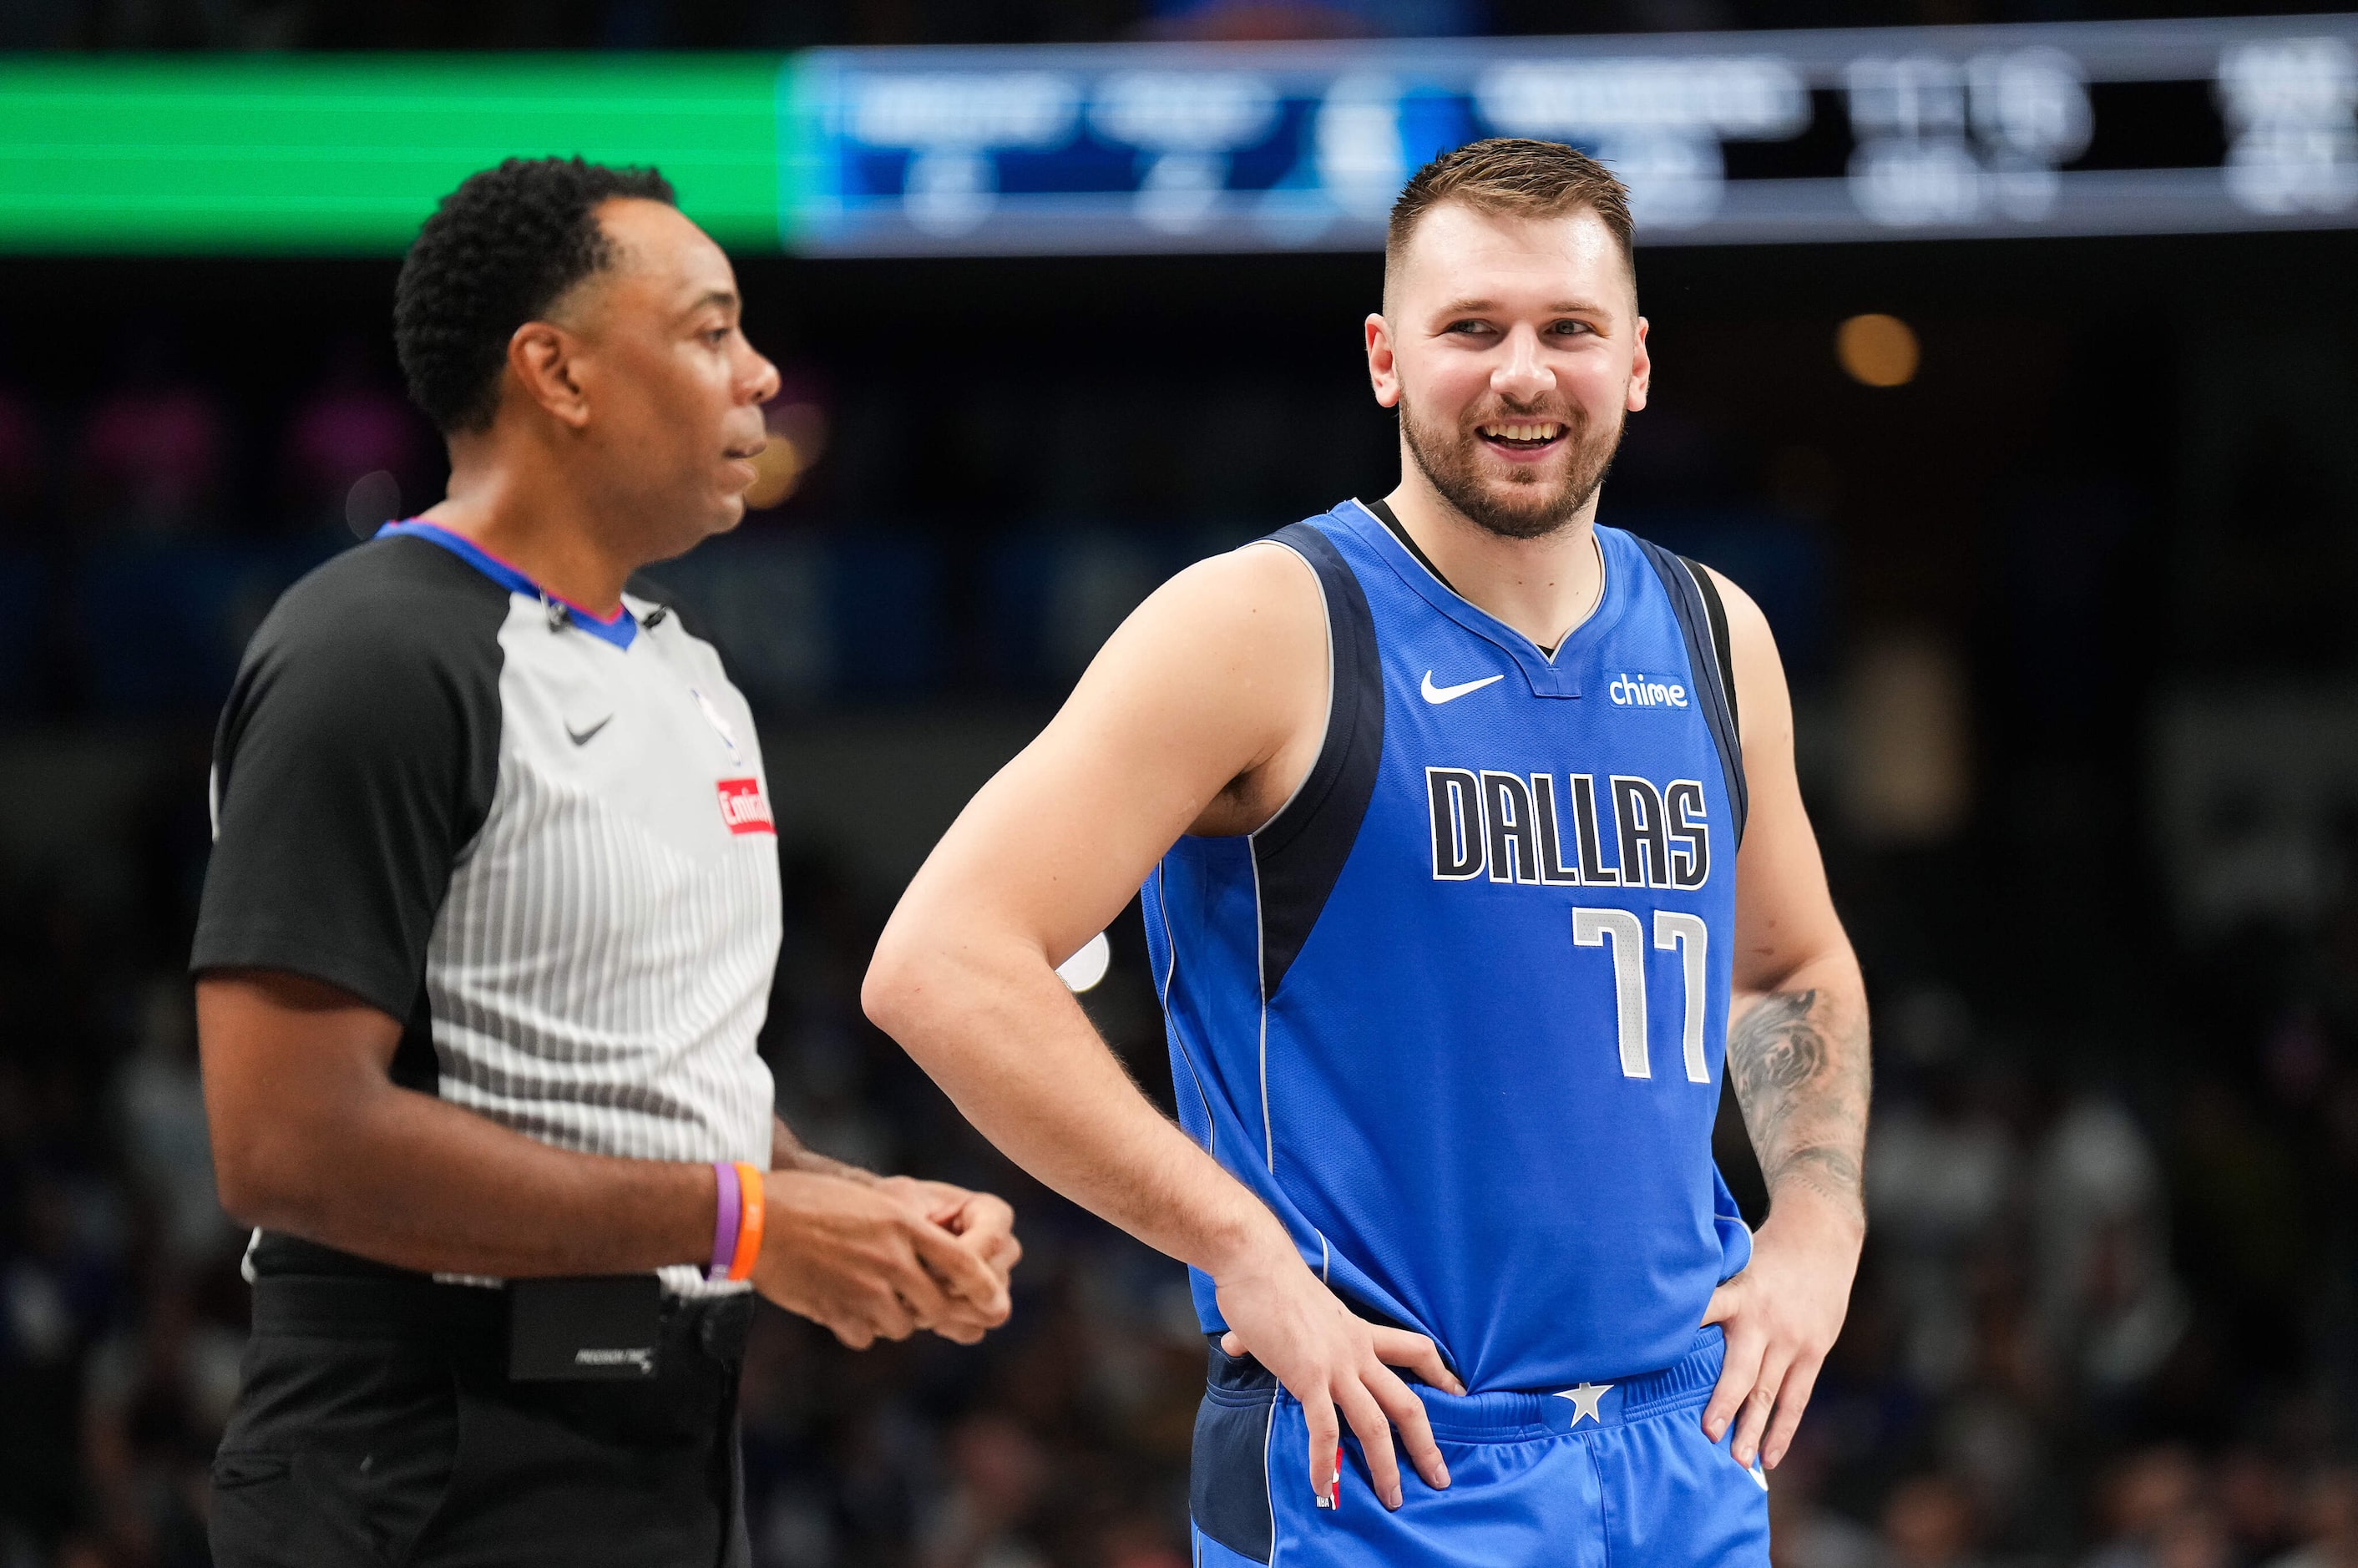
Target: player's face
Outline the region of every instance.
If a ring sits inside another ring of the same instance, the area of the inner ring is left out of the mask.
[[[653,529],[677,536],[658,541],[672,555],[735,524],[744,514],[743,492],[756,476],[751,459],[767,440],[762,406],[778,389],[776,368],[752,348],[742,332],[737,282],[726,255],[693,222],[667,204],[619,199],[602,206],[599,219],[619,253],[613,264],[587,286],[573,324],[590,348],[581,366],[606,492]]]
[[[1387,283],[1386,311],[1366,324],[1370,369],[1379,402],[1399,408],[1407,453],[1443,497],[1474,523],[1501,536],[1536,539],[1554,532],[1591,509],[1621,436],[1625,414],[1644,407],[1650,369],[1630,271],[1612,234],[1592,211],[1539,220],[1503,216],[1445,201],[1426,213]]]

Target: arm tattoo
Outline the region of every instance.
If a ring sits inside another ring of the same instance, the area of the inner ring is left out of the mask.
[[[1864,1019],[1837,1022],[1815,989],[1768,994],[1739,1019],[1729,1033],[1727,1067],[1771,1196],[1789,1182],[1806,1186],[1864,1216],[1861,1167],[1866,1119],[1869,1080]]]

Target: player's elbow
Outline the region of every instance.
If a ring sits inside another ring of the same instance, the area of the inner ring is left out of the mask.
[[[863,980],[860,996],[862,1011],[872,1024],[907,1047],[918,1029],[921,1000],[938,967],[937,949],[909,927],[913,924],[897,916],[879,940]]]
[[[941,1065],[937,1057],[958,1038],[960,1019],[969,1013],[988,989],[989,976],[979,972],[971,958],[977,934],[969,924],[933,914],[923,907],[903,904],[880,937],[862,984],[860,1003],[867,1017],[930,1072]]]

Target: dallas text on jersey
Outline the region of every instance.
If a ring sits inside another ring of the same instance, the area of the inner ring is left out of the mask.
[[[1485,876],[1493,883],[1700,889],[1709,879],[1711,847],[1704,785],[1696,780],[1678,779],[1660,786],[1643,777],[1607,774],[1602,794],[1593,773],[1566,773],[1569,822],[1560,814],[1556,775],[1431,765],[1425,769],[1431,806],[1433,876],[1439,881],[1471,881]]]

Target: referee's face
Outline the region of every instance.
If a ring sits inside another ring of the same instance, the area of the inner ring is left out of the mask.
[[[680,555],[708,535],[732,528],[744,514],[743,492],[756,476],[751,460],[767,440],[762,406],[777,393],[778,373],[743,336],[737,284],[728,258],[692,222],[668,204],[622,198],[603,204],[598,215],[617,253],[613,264],[585,283],[565,322],[588,350],[574,363],[588,415],[584,457],[596,466],[594,480],[616,520],[643,532],[648,560]]]

